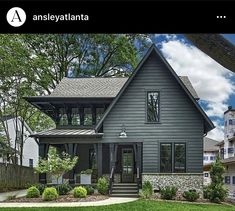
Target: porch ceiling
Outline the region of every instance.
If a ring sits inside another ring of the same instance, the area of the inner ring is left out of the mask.
[[[46,131],[45,131],[30,135],[30,137],[82,137],[102,137],[103,135],[103,133],[96,133],[94,129],[54,129]]]

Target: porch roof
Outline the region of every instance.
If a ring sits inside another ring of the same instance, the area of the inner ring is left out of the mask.
[[[94,129],[50,129],[52,130],[45,131],[30,135],[30,137],[64,137],[82,137],[99,137],[103,136],[103,133],[96,133]]]

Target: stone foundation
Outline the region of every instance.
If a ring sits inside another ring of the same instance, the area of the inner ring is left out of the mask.
[[[177,187],[179,192],[183,192],[188,190],[193,189],[200,193],[201,195],[203,192],[203,174],[197,173],[171,173],[167,174],[157,173],[156,174],[152,173],[143,173],[142,176],[142,183],[144,183],[144,181],[150,181],[153,186],[154,190],[159,190],[159,188],[163,188],[167,186],[173,186]]]

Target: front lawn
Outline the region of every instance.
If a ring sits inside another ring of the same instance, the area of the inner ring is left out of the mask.
[[[220,210],[227,211],[233,211],[235,210],[235,206],[219,205],[200,205],[191,203],[169,202],[164,202],[144,200],[138,200],[138,201],[127,203],[115,205],[106,206],[92,207],[84,207],[66,208],[60,207],[62,208],[1,208],[1,210],[2,211],[79,211],[98,211],[96,210],[102,211],[100,210],[109,211],[116,210],[120,211],[125,210],[140,211],[195,211],[222,211]]]

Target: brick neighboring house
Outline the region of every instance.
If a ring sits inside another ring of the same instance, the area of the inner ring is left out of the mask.
[[[79,155],[78,165],[68,174],[69,183],[80,183],[79,174],[82,170],[90,168],[94,169],[92,177],[94,182],[102,175],[107,177],[110,182],[110,194],[118,196],[136,193],[144,181],[150,181],[155,189],[169,185],[177,186],[180,191],[191,189],[202,191],[203,181],[203,136],[215,127],[198,103],[198,97],[187,76],[179,77],[156,47],[153,45],[140,62],[129,78],[108,77],[100,78],[93,77],[89,78],[64,78],[50,96],[26,97],[26,100],[52,118],[56,124],[57,128],[31,135],[39,140],[39,152],[41,157],[46,157],[50,145],[61,151],[65,151],[73,155]],[[46,174],[40,174],[40,182],[46,183],[48,178]],[[120,193],[120,184],[123,188]]]

